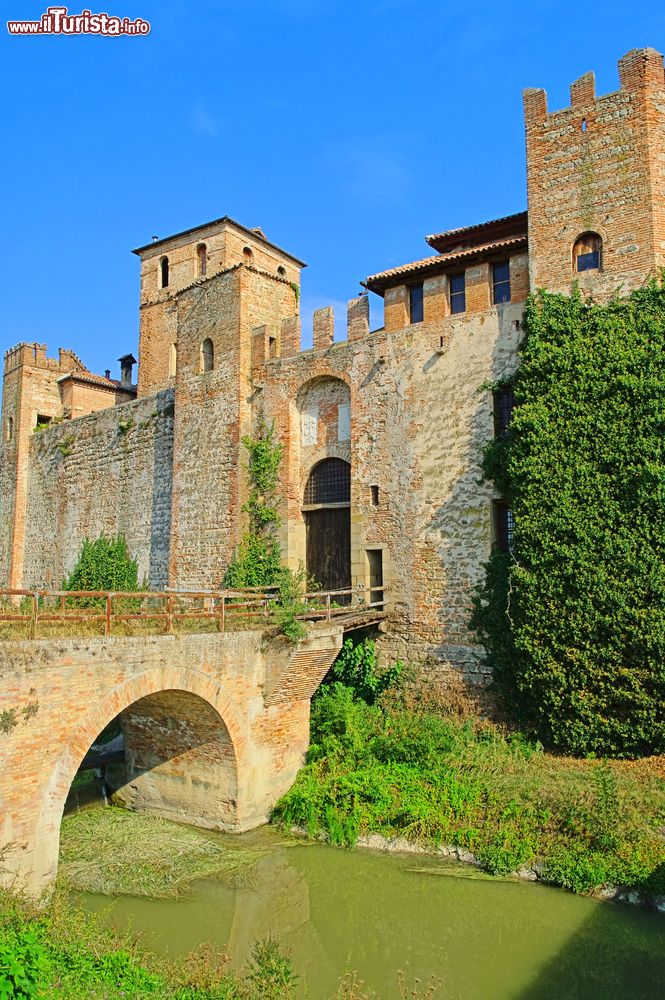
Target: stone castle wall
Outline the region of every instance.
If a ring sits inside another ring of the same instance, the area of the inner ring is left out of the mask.
[[[156,396],[109,408],[73,421],[66,421],[33,435],[30,442],[25,527],[24,586],[57,588],[76,563],[84,539],[121,533],[126,536],[131,554],[139,561],[139,578],[145,577],[151,587],[160,588],[167,584],[171,506],[173,419],[173,391],[165,391]]]
[[[363,338],[264,362],[263,386],[255,399],[255,412],[275,422],[276,438],[285,444],[282,487],[283,545],[289,563],[295,568],[305,558],[305,530],[302,510],[304,485],[312,465],[324,457],[351,458],[351,556],[353,585],[368,583],[368,549],[381,549],[385,585],[390,588],[391,629],[381,643],[385,651],[411,661],[434,657],[460,668],[469,677],[481,678],[485,670],[467,627],[473,589],[480,580],[490,551],[493,491],[479,470],[483,444],[493,435],[492,393],[482,385],[510,374],[516,365],[523,304],[514,303],[434,324],[420,324],[388,332],[382,329]],[[350,440],[339,441],[338,406],[350,399]],[[312,426],[302,415],[309,405],[321,415],[316,445],[309,444]],[[371,487],[378,487],[378,504],[373,499]]]

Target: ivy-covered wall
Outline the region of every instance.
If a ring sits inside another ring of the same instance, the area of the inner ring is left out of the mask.
[[[576,291],[571,297],[540,292],[527,303],[520,369],[514,381],[516,407],[507,437],[488,445],[485,468],[512,506],[517,526],[511,553],[495,553],[489,565],[486,583],[475,608],[474,622],[488,651],[495,678],[509,708],[550,744],[572,752],[621,755],[665,751],[665,286],[657,282],[602,306],[586,300]]]

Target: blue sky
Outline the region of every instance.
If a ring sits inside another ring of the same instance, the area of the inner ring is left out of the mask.
[[[568,84],[588,70],[595,69],[599,94],[618,88],[616,60],[630,48],[647,45],[665,49],[665,14],[658,4],[477,1],[471,4],[426,0],[200,2],[135,0],[89,0],[89,9],[151,21],[150,36],[130,38],[61,37],[17,38],[2,33],[3,231],[0,265],[4,286],[0,347],[4,350],[22,340],[73,348],[94,371],[117,370],[116,358],[138,346],[138,261],[130,248],[227,214],[249,226],[261,226],[270,239],[308,262],[302,288],[303,328],[308,329],[311,309],[333,302],[340,312],[365,275],[427,254],[424,234],[520,211],[526,204],[521,88],[544,86],[552,109],[568,105]],[[2,7],[6,19],[39,18],[47,5],[9,0]]]

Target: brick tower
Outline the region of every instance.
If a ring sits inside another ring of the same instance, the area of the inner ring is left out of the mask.
[[[530,278],[531,287],[567,292],[575,278],[583,290],[605,298],[618,289],[632,290],[665,265],[665,77],[662,54],[650,48],[632,50],[619,61],[620,90],[596,98],[594,73],[586,73],[570,87],[571,106],[548,114],[546,92],[540,88],[524,90],[527,160]]]

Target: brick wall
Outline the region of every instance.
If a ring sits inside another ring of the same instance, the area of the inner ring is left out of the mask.
[[[619,287],[625,290],[638,286],[665,260],[665,78],[662,55],[649,48],[630,52],[619,61],[620,90],[596,98],[593,73],[587,74],[571,86],[571,106],[548,114],[546,93],[542,90],[524,91],[529,215],[529,248],[532,286],[567,291],[576,278],[584,291],[608,297]],[[577,237],[588,230],[599,234],[603,241],[603,272],[573,273],[572,248]]]

